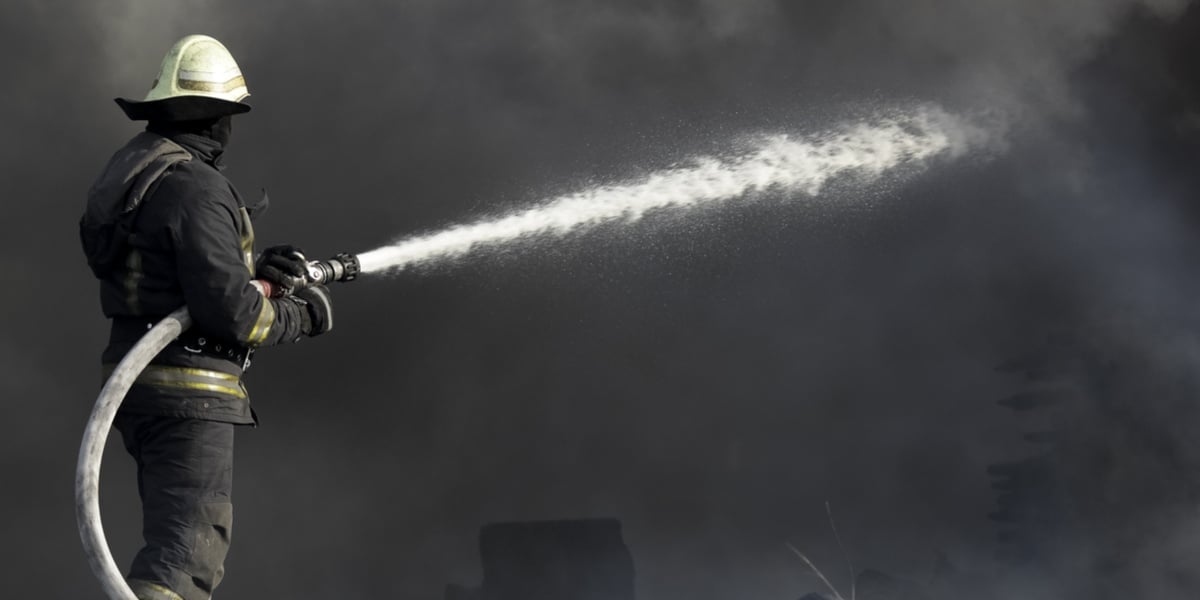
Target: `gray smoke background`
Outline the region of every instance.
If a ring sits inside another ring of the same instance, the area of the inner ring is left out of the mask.
[[[274,207],[257,225],[260,246],[296,242],[313,255],[364,251],[396,238],[491,214],[597,182],[632,177],[763,131],[802,133],[891,106],[934,100],[953,110],[1002,114],[1011,125],[1001,153],[946,164],[905,182],[835,190],[831,201],[791,203],[776,199],[608,227],[543,247],[523,246],[435,269],[338,287],[338,327],[329,337],[261,352],[247,380],[263,424],[238,432],[234,543],[219,598],[440,598],[444,584],[478,581],[477,527],[493,521],[608,516],[620,518],[636,562],[640,598],[790,599],[822,586],[784,545],[802,548],[844,590],[849,584],[824,514],[829,501],[854,562],[964,598],[1194,598],[1200,591],[1200,492],[1197,193],[1200,176],[1200,10],[1174,0],[485,1],[9,1],[0,6],[4,186],[5,328],[0,338],[6,597],[100,597],[76,537],[71,486],[79,437],[99,384],[98,356],[108,333],[75,230],[88,187],[112,151],[137,131],[110,99],[143,96],[169,44],[189,32],[213,34],[231,49],[247,75],[255,111],[236,120],[227,173],[248,198],[268,186]],[[1037,506],[1056,507],[1032,561],[1002,561],[987,465],[1049,454],[1062,475]],[[132,463],[113,438],[102,478],[106,531],[123,569],[140,541]],[[996,401],[1051,386],[1073,398],[1041,416],[1023,417]],[[1020,435],[1049,427],[1061,431],[1058,445],[1027,444]]]

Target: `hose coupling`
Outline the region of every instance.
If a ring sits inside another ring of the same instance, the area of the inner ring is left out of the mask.
[[[308,263],[308,279],[310,284],[321,285],[336,281],[353,281],[360,274],[360,266],[357,256],[347,253],[339,253],[332,258],[325,260],[312,261]]]

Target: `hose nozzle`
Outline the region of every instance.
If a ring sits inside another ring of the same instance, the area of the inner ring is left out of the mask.
[[[311,285],[322,285],[336,281],[353,281],[360,274],[360,266],[357,256],[347,253],[339,253],[332,258],[325,260],[312,261],[308,263],[308,280]]]

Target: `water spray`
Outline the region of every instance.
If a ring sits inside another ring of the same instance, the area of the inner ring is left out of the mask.
[[[742,152],[716,156],[699,156],[653,173],[640,180],[597,186],[544,201],[532,208],[490,219],[454,226],[426,235],[416,236],[358,255],[363,274],[383,274],[450,261],[478,251],[525,241],[562,237],[607,223],[631,223],[651,214],[754,200],[774,191],[790,200],[815,198],[831,181],[848,179],[858,183],[869,183],[898,172],[911,173],[928,166],[936,158],[954,158],[990,142],[994,132],[932,105],[905,111],[894,111],[865,121],[843,124],[821,133],[805,136],[775,135],[759,137]]]
[[[763,138],[744,153],[720,157],[703,157],[654,173],[639,181],[600,186],[545,201],[534,208],[406,239],[359,255],[345,253],[307,263],[308,284],[355,281],[361,275],[381,275],[459,258],[475,251],[533,239],[564,236],[606,223],[635,222],[651,211],[679,210],[749,198],[766,191],[786,192],[791,197],[814,197],[835,177],[853,177],[869,183],[899,168],[922,168],[938,156],[956,157],[989,140],[988,132],[939,109],[927,107],[865,122],[844,125],[819,135],[797,138],[781,135]],[[151,329],[124,357],[100,392],[84,434],[76,469],[76,512],[81,538],[91,566],[110,600],[137,600],[114,563],[101,524],[98,493],[101,459],[109,430],[126,393],[151,359],[193,324],[186,307],[176,310]]]

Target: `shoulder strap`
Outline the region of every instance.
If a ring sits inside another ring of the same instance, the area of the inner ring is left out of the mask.
[[[86,209],[80,221],[81,242],[89,264],[96,276],[102,278],[108,275],[127,253],[134,219],[143,200],[165,174],[176,165],[192,160],[192,156],[185,148],[162,136],[148,132],[141,132],[115,153],[89,192]]]

